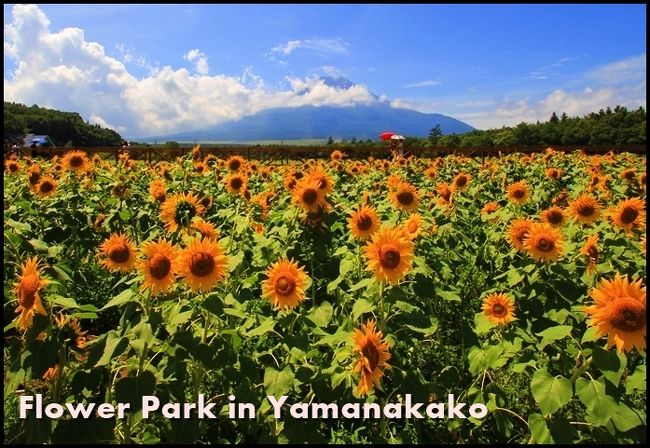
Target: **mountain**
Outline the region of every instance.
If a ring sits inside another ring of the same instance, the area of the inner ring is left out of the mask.
[[[332,137],[336,139],[365,139],[378,140],[380,132],[388,130],[410,137],[426,137],[434,126],[439,125],[443,134],[462,134],[475,129],[464,122],[445,115],[422,113],[414,110],[391,107],[387,101],[382,101],[374,94],[375,101],[369,105],[339,106],[312,106],[286,107],[267,109],[242,118],[197,130],[147,138],[146,140],[171,141],[239,141],[325,139]],[[321,77],[320,81],[327,86],[342,90],[346,90],[354,86],[352,82],[344,78]],[[302,96],[310,91],[306,89],[297,93]]]

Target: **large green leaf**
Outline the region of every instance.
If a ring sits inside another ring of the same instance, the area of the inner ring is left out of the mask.
[[[541,350],[545,347],[551,343],[555,341],[563,338],[569,335],[574,327],[567,325],[559,325],[546,329],[536,334],[542,338],[542,339],[538,346],[538,349]]]
[[[313,322],[320,327],[326,327],[330,321],[332,317],[333,313],[333,307],[329,302],[325,301],[322,304],[307,315],[307,318]]]
[[[267,394],[275,397],[276,399],[286,394],[292,388],[295,376],[289,367],[286,367],[282,370],[278,370],[272,367],[268,367],[265,371],[264,378],[264,387]]]
[[[559,375],[554,377],[550,375],[546,369],[542,368],[537,370],[533,375],[531,383],[531,391],[534,398],[540,409],[545,416],[552,414],[570,401],[573,394],[571,382],[563,376]]]
[[[588,411],[587,420],[597,425],[603,425],[608,422],[617,409],[617,404],[615,400],[605,392],[605,384],[599,380],[588,379],[580,377],[576,381],[575,385],[576,389],[576,393],[581,402],[586,406]]]
[[[131,289],[128,289],[123,291],[119,294],[111,299],[108,303],[101,308],[100,311],[107,309],[111,307],[118,306],[132,301],[135,294]]]
[[[374,310],[375,306],[371,303],[365,299],[361,298],[354,303],[352,310],[352,318],[356,321],[362,314],[370,312]]]

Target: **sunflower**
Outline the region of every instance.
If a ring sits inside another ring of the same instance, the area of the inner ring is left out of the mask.
[[[530,197],[530,191],[527,182],[523,180],[509,185],[507,189],[507,198],[512,202],[520,205],[526,203]]]
[[[348,222],[349,229],[354,238],[364,240],[370,237],[379,228],[380,220],[375,209],[372,207],[364,204],[352,214]]]
[[[556,261],[562,255],[563,245],[563,236],[559,229],[547,223],[536,223],[531,226],[527,235],[524,239],[524,249],[536,260],[545,262]]]
[[[507,325],[515,319],[514,311],[517,309],[512,298],[506,294],[502,293],[493,293],[484,298],[482,306],[482,313],[493,323],[499,325]]]
[[[330,155],[331,160],[334,161],[340,161],[344,156],[344,154],[339,150],[334,150]]]
[[[631,283],[626,276],[621,276],[618,272],[613,280],[602,279],[597,287],[589,291],[589,294],[596,304],[582,308],[591,317],[587,325],[596,327],[598,337],[607,335],[607,348],[615,347],[620,351],[627,352],[635,348],[641,351],[645,351],[646,323],[646,288],[642,286],[641,279]]]
[[[334,188],[334,181],[327,173],[322,167],[317,167],[308,172],[307,178],[316,182],[320,191],[324,195],[330,194]]]
[[[358,353],[359,358],[353,370],[354,373],[359,373],[361,377],[358,385],[356,391],[359,396],[366,396],[376,387],[380,387],[380,381],[383,375],[383,369],[390,368],[390,366],[387,362],[391,357],[388,342],[384,341],[382,332],[377,330],[375,320],[370,320],[359,329],[355,329],[352,338],[354,344],[353,351]]]
[[[560,169],[551,167],[546,170],[546,176],[550,179],[554,180],[558,180],[561,178],[562,174],[562,170]]]
[[[382,282],[386,281],[392,284],[396,284],[410,270],[413,257],[413,244],[404,234],[403,228],[383,228],[374,233],[371,240],[365,246],[365,255],[367,259],[367,266],[366,270],[373,271],[376,279]]]
[[[197,291],[202,292],[210,290],[217,283],[225,279],[227,275],[228,260],[222,249],[217,242],[206,238],[193,240],[176,258],[176,263],[175,270],[179,276],[183,278],[192,291]]]
[[[630,168],[623,170],[620,174],[621,179],[626,180],[624,181],[630,182],[634,181],[636,178],[636,173],[634,169],[633,168]]]
[[[600,211],[601,207],[597,200],[592,195],[585,193],[579,196],[574,200],[569,203],[569,213],[573,216],[575,220],[585,224],[590,224],[595,222],[600,216]]]
[[[466,173],[459,173],[454,179],[452,183],[452,187],[453,191],[461,191],[465,189],[469,183],[471,179],[470,175]]]
[[[53,196],[56,192],[58,185],[55,179],[50,176],[43,176],[40,180],[36,187],[36,194],[40,197],[44,197]]]
[[[262,297],[271,302],[275,309],[286,310],[291,310],[298,306],[305,298],[305,292],[308,282],[308,277],[303,268],[299,266],[296,262],[292,260],[281,259],[269,266],[265,273],[267,278],[262,283]]]
[[[564,212],[562,208],[557,206],[552,206],[547,209],[541,212],[540,216],[543,221],[553,226],[560,227],[565,223],[565,216]]]
[[[36,188],[42,177],[41,172],[41,167],[35,163],[30,165],[26,173],[27,177],[28,185],[32,192],[36,193],[37,189]]]
[[[101,262],[102,265],[111,271],[116,272],[127,272],[135,266],[136,262],[136,251],[134,246],[130,239],[123,234],[111,234],[111,236],[100,245],[101,255],[105,257]]]
[[[78,320],[71,316],[60,313],[55,317],[55,325],[58,330],[59,340],[71,348],[76,349],[83,349],[86,347],[87,337],[86,338],[87,331],[82,331]]]
[[[436,191],[444,203],[450,203],[451,197],[453,193],[452,189],[446,184],[441,182],[436,185]]]
[[[512,247],[524,251],[524,241],[528,234],[530,230],[532,225],[535,224],[533,220],[520,218],[512,222],[509,228],[507,233],[507,237],[508,241]]]
[[[144,276],[144,281],[141,287],[142,291],[150,287],[153,295],[166,291],[174,284],[174,263],[177,253],[176,249],[166,240],[163,239],[156,242],[147,242],[142,244],[141,251],[143,258],[139,264],[139,268]]]
[[[156,201],[161,203],[165,201],[166,197],[166,187],[164,181],[156,179],[150,183],[149,188],[149,192],[152,198]]]
[[[76,174],[80,174],[91,169],[91,164],[85,152],[76,150],[66,152],[62,159],[61,163],[65,170],[75,172]]]
[[[599,235],[596,233],[588,237],[584,245],[581,250],[581,254],[587,258],[587,272],[592,274],[595,270],[595,267],[597,263],[599,254],[599,250],[597,245],[599,240]]]
[[[326,206],[326,201],[323,192],[320,190],[319,185],[315,180],[305,179],[300,179],[292,190],[292,202],[308,212],[316,212]]]
[[[175,232],[181,227],[186,228],[190,226],[193,218],[203,212],[203,207],[199,202],[197,197],[193,193],[183,194],[176,194],[170,197],[166,198],[161,207],[160,216],[168,232]]]
[[[610,217],[612,220],[614,225],[623,229],[627,233],[631,233],[632,229],[645,229],[646,222],[645,211],[644,212],[645,204],[641,198],[631,198],[621,201],[610,213]]]
[[[485,217],[487,219],[491,221],[497,220],[499,218],[492,215],[501,208],[500,207],[497,202],[488,202],[482,207],[481,212]]]
[[[33,317],[36,312],[43,315],[47,315],[40,298],[40,291],[49,281],[42,279],[38,270],[38,257],[34,256],[26,261],[21,267],[21,274],[18,278],[18,280],[14,286],[14,291],[18,299],[18,306],[14,312],[21,314],[17,319],[17,326],[19,330],[23,331],[31,327],[33,321]]]
[[[428,179],[433,180],[437,175],[438,171],[437,167],[432,165],[433,166],[430,166],[426,169],[424,170],[424,174]]]
[[[404,211],[411,212],[417,210],[419,204],[420,198],[417,190],[414,186],[407,182],[401,182],[397,187],[395,191],[390,194],[390,198],[394,206]]]
[[[229,192],[233,194],[241,193],[246,190],[247,184],[247,178],[243,174],[233,173],[226,178],[226,187]]]
[[[406,237],[412,240],[416,238],[422,231],[424,222],[421,216],[417,213],[413,213],[405,223],[403,227]]]
[[[12,158],[5,161],[5,171],[10,174],[14,175],[19,173],[21,168],[20,162],[17,160]]]
[[[193,171],[200,175],[204,175],[209,174],[210,170],[209,168],[204,162],[200,161],[201,162],[195,162],[193,165]]]
[[[201,237],[207,238],[212,240],[216,240],[219,236],[219,231],[213,226],[215,225],[203,220],[200,216],[196,216],[192,219],[192,223],[191,227],[196,230],[201,234]]]
[[[236,172],[240,170],[245,164],[245,159],[239,156],[235,155],[236,156],[232,156],[226,160],[225,165],[230,171]]]
[[[552,200],[553,205],[558,205],[558,206],[562,205],[566,205],[566,202],[569,196],[568,192],[566,189],[559,192],[557,196],[555,196]]]

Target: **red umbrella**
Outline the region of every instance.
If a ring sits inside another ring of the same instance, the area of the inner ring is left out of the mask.
[[[395,135],[395,133],[390,131],[388,131],[380,134],[380,139],[383,140],[390,140],[393,135]]]

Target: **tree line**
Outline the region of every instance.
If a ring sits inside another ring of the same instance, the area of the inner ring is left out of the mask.
[[[29,133],[40,135],[48,135],[57,146],[80,147],[119,146],[123,140],[119,133],[111,129],[104,128],[99,125],[85,122],[77,112],[66,112],[40,107],[36,105],[28,106],[18,103],[4,102],[4,130],[5,142],[15,142]]]

